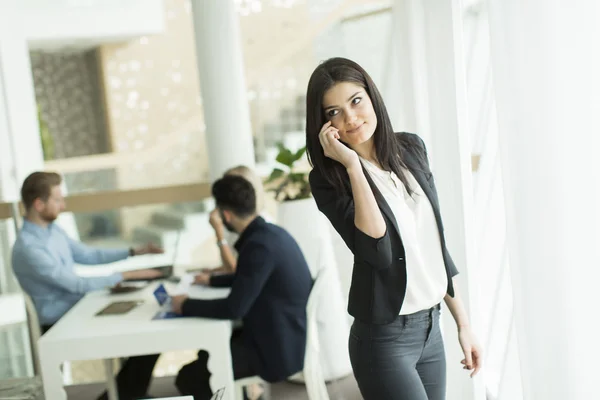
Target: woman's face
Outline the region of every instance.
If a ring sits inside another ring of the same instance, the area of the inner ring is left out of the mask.
[[[374,133],[377,126],[377,118],[370,98],[363,87],[353,82],[339,82],[324,93],[323,100],[323,109],[327,119],[339,132],[341,141],[353,148],[370,140]]]

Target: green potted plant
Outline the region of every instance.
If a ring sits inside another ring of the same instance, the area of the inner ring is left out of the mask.
[[[314,231],[320,228],[322,221],[320,213],[312,196],[308,179],[310,168],[306,160],[304,147],[296,151],[292,151],[279,142],[277,146],[279,150],[276,159],[278,166],[274,168],[269,177],[265,182],[265,187],[268,192],[274,193],[274,197],[277,201],[277,224],[287,230],[297,241],[306,257],[313,276],[316,276],[316,246],[313,240],[322,233]]]
[[[38,104],[37,109],[40,136],[42,147],[44,160],[50,160],[54,159],[55,152],[54,149],[54,142],[49,130],[48,126],[45,120],[43,119],[39,105]]]
[[[308,169],[307,165],[301,165],[301,161],[306,151],[306,146],[294,152],[284,146],[282,142],[277,145],[279,151],[276,160],[283,168],[278,167],[274,168],[265,183],[268,191],[273,192],[276,200],[282,202],[305,199],[311,198],[311,193],[308,178]]]

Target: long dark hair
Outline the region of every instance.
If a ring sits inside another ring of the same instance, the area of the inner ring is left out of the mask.
[[[318,137],[321,128],[327,121],[322,102],[325,93],[336,84],[342,82],[351,82],[364,88],[371,100],[377,119],[377,124],[374,134],[374,147],[377,160],[385,170],[394,172],[403,183],[410,195],[412,190],[402,170],[405,165],[403,161],[403,153],[407,145],[400,135],[394,133],[388,113],[380,93],[372,79],[362,67],[349,59],[341,58],[331,58],[320,64],[311,75],[308,85],[306,99],[307,103],[306,116],[306,144],[308,160],[313,167],[340,193],[349,190],[349,180],[345,169],[342,164],[325,156],[324,151]]]

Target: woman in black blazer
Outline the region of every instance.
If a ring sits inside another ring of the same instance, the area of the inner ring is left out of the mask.
[[[333,58],[319,65],[313,73],[308,84],[306,137],[307,153],[313,168],[310,175],[312,193],[319,208],[328,218],[355,256],[349,298],[348,311],[355,319],[350,333],[349,348],[354,373],[363,397],[368,400],[445,400],[446,366],[443,343],[439,327],[439,312],[441,300],[445,301],[457,324],[460,343],[466,357],[460,362],[475,375],[481,367],[482,351],[471,331],[463,303],[455,293],[453,278],[458,272],[446,248],[437,195],[424,144],[418,136],[407,133],[394,133],[381,95],[370,77],[358,64],[344,58]]]

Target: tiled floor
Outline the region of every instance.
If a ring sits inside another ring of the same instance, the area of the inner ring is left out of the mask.
[[[362,400],[356,382],[353,376],[348,377],[328,384],[328,389],[331,400]],[[275,384],[270,387],[272,400],[309,400],[303,385],[295,384],[286,382]],[[67,387],[68,400],[94,400],[104,389],[103,384],[89,384]],[[150,395],[157,397],[166,397],[177,396],[178,394],[173,382],[175,377],[166,377],[162,378],[155,378],[150,391]]]

